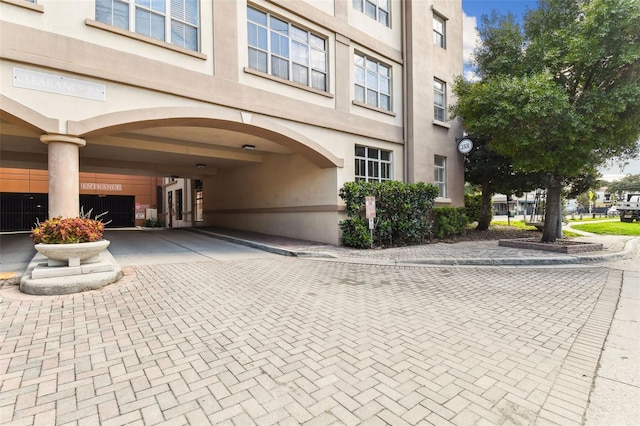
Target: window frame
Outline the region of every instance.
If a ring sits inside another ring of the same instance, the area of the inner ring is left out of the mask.
[[[447,99],[447,83],[439,79],[434,77],[434,121],[444,123],[446,123]],[[443,101],[441,105],[437,101],[440,95]],[[436,89],[436,84],[441,84],[441,90]],[[442,117],[442,119],[439,118]]]
[[[384,26],[391,28],[391,0],[352,0],[352,7],[362,13]],[[375,8],[373,17],[369,12],[368,14],[367,6],[371,6]],[[384,4],[386,4],[386,8],[385,10]],[[384,21],[386,17],[386,23]]]
[[[0,0],[1,2],[26,9],[31,11],[36,12],[44,13],[44,6],[38,3],[38,0]]]
[[[393,112],[393,95],[392,91],[393,85],[393,81],[392,66],[386,64],[358,51],[354,51],[353,62],[353,97],[354,101],[370,107],[376,108],[386,112]],[[376,78],[376,87],[370,86],[370,78],[373,74]],[[383,92],[381,86],[384,81],[387,81],[388,92]],[[383,97],[388,98],[388,108],[382,106],[382,101]],[[375,93],[375,104],[370,102],[370,92]],[[387,70],[387,75],[382,75],[379,70],[382,68]],[[358,88],[362,89],[362,99],[358,96]],[[375,72],[369,68],[370,64],[375,66]],[[363,65],[359,65],[357,58],[361,58]],[[360,80],[357,74],[363,74]]]
[[[369,182],[380,182],[393,180],[393,152],[379,148],[370,147],[363,145],[355,145],[354,154],[354,182],[362,181]],[[358,149],[363,149],[363,155],[358,155]],[[372,157],[374,151],[377,152],[376,158]],[[388,159],[383,159],[383,154],[387,155]],[[377,173],[377,177],[373,175]],[[362,171],[365,173],[358,173]],[[374,173],[369,172],[374,171]]]
[[[435,45],[444,49],[446,49],[447,44],[446,39],[446,18],[439,14],[434,11],[432,20],[433,34],[433,40]],[[438,31],[436,28],[436,21],[442,25],[442,32]],[[439,37],[439,42],[435,39]]]
[[[282,17],[249,5],[247,5],[247,40],[248,68],[256,72],[265,74],[298,85],[325,93],[329,92],[329,75],[328,71],[329,45],[327,37]],[[274,69],[274,60],[286,64],[286,77]],[[265,17],[264,23],[251,18],[251,11],[260,14]],[[286,24],[286,30],[274,28],[272,22]],[[278,42],[278,49],[273,48],[276,40],[281,42],[286,40],[286,46]],[[305,78],[300,80],[302,73],[295,73],[296,70],[305,70]],[[261,55],[267,62],[263,65],[260,61]],[[263,46],[261,35],[265,38]],[[255,65],[252,60],[255,54]],[[253,38],[255,33],[255,45]]]
[[[447,157],[438,155],[434,155],[434,184],[438,187],[439,191],[438,198],[447,198]],[[442,160],[440,164],[438,160]]]
[[[148,5],[140,4],[135,0],[95,0],[95,20],[99,23],[134,33],[142,37],[168,44],[193,52],[199,52],[201,45],[201,26],[200,12],[201,0],[150,0]],[[152,34],[152,16],[161,17],[162,25],[162,37]],[[144,33],[138,21],[139,12],[149,14],[149,31]],[[125,6],[120,12],[126,11],[125,22],[117,22],[114,18],[116,14],[116,5]],[[193,1],[195,5],[195,14],[192,15],[195,21],[191,23],[188,17],[188,1]],[[174,39],[174,23],[183,27],[183,37],[178,40]],[[189,28],[196,33],[191,39],[193,44],[188,43],[189,39],[186,32]],[[183,7],[175,12],[174,3],[181,3]],[[155,9],[154,5],[159,3],[164,5],[163,10]],[[105,19],[100,13],[104,13],[110,19]],[[99,12],[99,7],[105,8]]]

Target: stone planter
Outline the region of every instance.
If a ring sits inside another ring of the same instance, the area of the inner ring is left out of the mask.
[[[99,262],[99,254],[107,248],[110,244],[110,240],[99,240],[101,241],[67,244],[44,244],[42,243],[34,245],[36,250],[48,258],[48,266],[67,266],[71,267],[80,266],[80,264]]]

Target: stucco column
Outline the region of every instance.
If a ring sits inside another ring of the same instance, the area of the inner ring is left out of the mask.
[[[48,218],[60,216],[65,217],[77,217],[79,213],[79,148],[87,143],[84,139],[72,136],[57,134],[47,134],[40,137],[40,141],[48,145],[48,170],[49,182],[48,205]]]

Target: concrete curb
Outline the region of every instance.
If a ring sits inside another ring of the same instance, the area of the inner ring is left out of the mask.
[[[197,233],[230,242],[276,254],[286,256],[298,256],[297,252],[249,240],[242,239],[210,231],[203,230],[195,228],[183,228],[186,230],[192,232]]]

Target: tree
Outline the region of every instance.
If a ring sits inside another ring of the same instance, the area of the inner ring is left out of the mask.
[[[488,229],[492,218],[491,198],[494,193],[502,193],[508,196],[514,193],[518,194],[540,187],[540,175],[532,173],[525,173],[517,171],[513,166],[510,158],[499,154],[490,149],[487,140],[479,137],[471,137],[474,142],[474,149],[465,156],[465,181],[481,187],[481,203],[477,229],[482,230]]]
[[[474,84],[458,78],[453,86],[459,102],[452,109],[453,114],[462,118],[467,132],[487,137],[491,148],[500,154],[512,158],[514,167],[522,171],[544,173],[546,177],[547,205],[542,241],[554,242],[558,235],[562,192],[565,185],[612,158],[637,155],[640,132],[640,10],[638,0],[539,0],[539,8],[526,14],[522,33],[513,23],[512,16],[485,18],[480,33],[483,45],[476,50],[476,66],[482,79]]]
[[[617,195],[618,197],[624,193],[640,193],[640,174],[638,175],[628,175],[618,181],[611,182],[607,185],[609,192]]]

